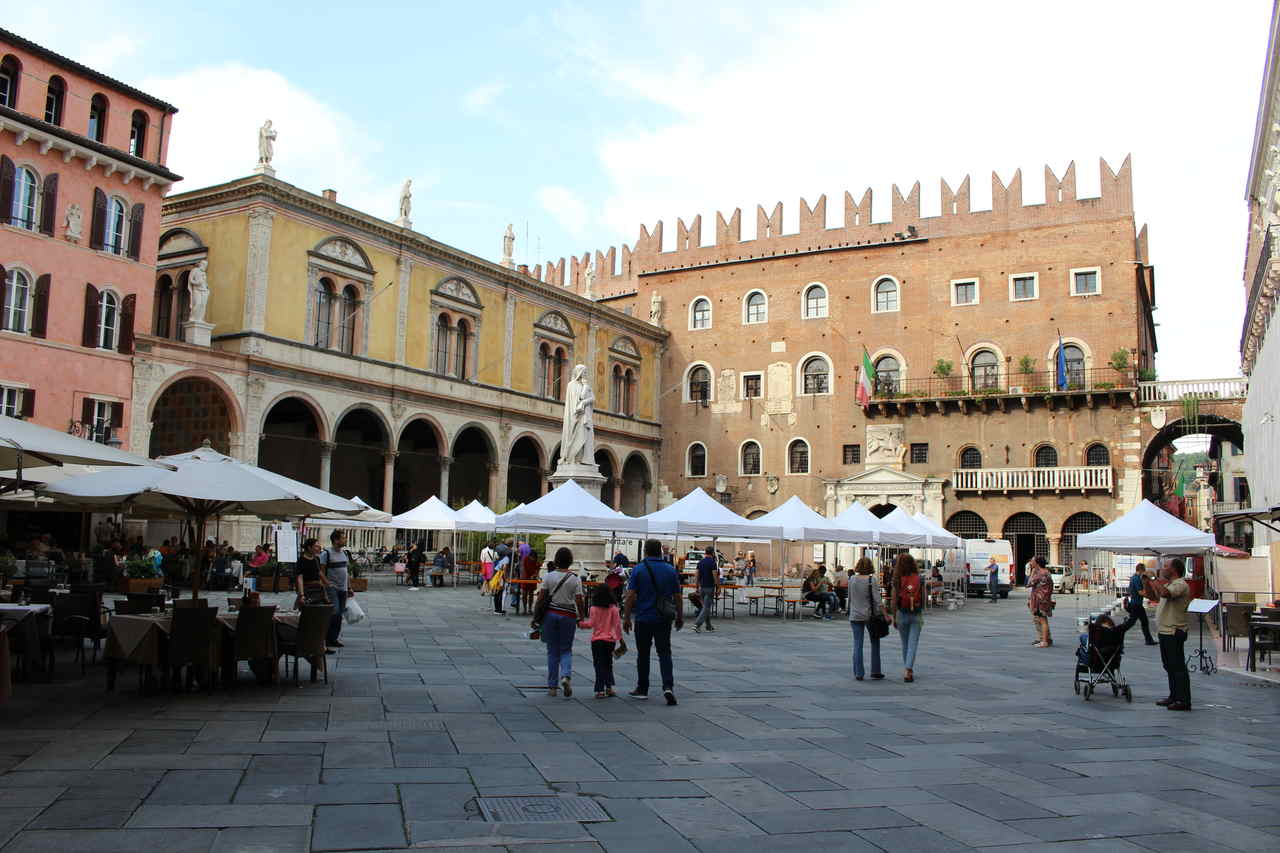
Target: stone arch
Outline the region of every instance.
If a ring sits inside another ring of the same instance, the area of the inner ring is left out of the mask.
[[[1010,516],[1003,524],[1001,537],[1010,543],[1014,557],[1014,569],[1017,575],[1017,584],[1023,584],[1026,580],[1025,565],[1034,556],[1040,556],[1048,563],[1050,552],[1045,523],[1036,513],[1021,511]]]
[[[259,429],[258,464],[265,469],[320,488],[328,488],[324,463],[326,435],[329,435],[322,408],[303,393],[283,393],[266,405]]]
[[[192,251],[205,249],[206,245],[197,233],[184,227],[175,227],[166,230],[159,239],[160,254],[178,251]]]
[[[148,452],[151,457],[172,455],[197,449],[207,439],[216,451],[229,455],[231,451],[231,434],[240,432],[240,414],[230,389],[218,378],[200,371],[186,371],[168,379],[153,396],[149,411],[151,430]]]
[[[530,431],[526,431],[519,434],[511,441],[507,450],[507,463],[508,469],[506,489],[507,502],[512,505],[531,502],[544,494],[544,488],[548,456],[541,440],[536,434]],[[506,508],[492,507],[498,512]]]
[[[1180,518],[1184,517],[1182,499],[1176,495],[1175,471],[1172,458],[1174,440],[1193,435],[1208,435],[1210,439],[1209,454],[1211,459],[1220,454],[1222,444],[1229,442],[1247,451],[1241,422],[1213,413],[1198,412],[1192,421],[1185,417],[1169,421],[1148,440],[1142,459],[1143,483],[1143,496]],[[1220,471],[1209,470],[1209,483],[1219,495],[1223,494]]]
[[[368,255],[361,246],[346,237],[338,236],[330,236],[317,243],[312,251],[325,257],[335,259],[368,273],[373,273],[374,269]]]
[[[955,512],[946,521],[945,528],[950,532],[964,539],[986,539],[989,535],[989,527],[984,517],[976,511],[966,509]]]
[[[366,403],[358,403],[348,407],[335,421],[329,491],[344,497],[358,496],[373,506],[380,506],[385,511],[390,511],[385,490],[386,454],[389,450],[389,441],[393,434],[385,417],[380,411]]]
[[[636,516],[644,515],[649,509],[649,496],[653,487],[651,462],[640,451],[632,451],[624,461],[621,470],[621,485],[619,503],[619,509],[627,515]]]
[[[1082,511],[1073,514],[1066,519],[1061,528],[1061,538],[1059,548],[1061,565],[1072,566],[1075,562],[1076,542],[1079,535],[1094,532],[1105,525],[1105,521],[1094,512]]]
[[[268,415],[273,407],[282,401],[289,398],[295,398],[308,408],[316,420],[319,431],[318,438],[326,441],[332,432],[331,424],[323,407],[314,398],[304,391],[298,390],[287,390],[279,393],[264,406],[262,420],[258,431],[263,431]]]
[[[186,379],[200,379],[210,382],[220,390],[226,399],[231,417],[230,427],[232,432],[242,431],[244,422],[243,412],[239,405],[238,398],[235,392],[223,378],[211,372],[195,369],[183,371],[166,378],[154,393],[147,411],[148,420],[154,420],[157,404],[161,395],[173,384]]]
[[[617,482],[620,472],[617,462],[616,454],[609,448],[604,446],[597,446],[594,456],[594,460],[600,472],[606,479],[602,487],[601,500],[610,507],[617,509],[618,505],[618,495]]]
[[[464,505],[474,499],[485,505],[490,506],[490,483],[492,470],[496,470],[498,447],[496,442],[485,426],[478,422],[468,422],[456,431],[450,445],[450,470],[448,503],[452,506]]]
[[[392,511],[397,514],[413,508],[440,491],[444,450],[444,433],[437,421],[425,414],[416,414],[407,419],[401,426],[396,441],[397,456],[395,461],[392,494]]]
[[[360,401],[352,403],[342,410],[338,416],[333,419],[335,433],[342,420],[356,410],[364,410],[377,419],[381,426],[389,448],[391,436],[396,435],[396,431],[392,427],[391,419],[379,408],[369,402]]]

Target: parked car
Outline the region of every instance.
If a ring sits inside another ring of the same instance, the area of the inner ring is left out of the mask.
[[[1069,566],[1055,565],[1048,566],[1053,582],[1053,587],[1055,592],[1064,593],[1074,593],[1076,584],[1076,580],[1073,568]]]

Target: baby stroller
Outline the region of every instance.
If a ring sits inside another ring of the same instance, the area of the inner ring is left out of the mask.
[[[1073,685],[1076,693],[1088,701],[1098,685],[1110,685],[1114,696],[1119,697],[1122,692],[1127,702],[1132,702],[1132,691],[1120,669],[1124,648],[1124,635],[1131,623],[1117,627],[1108,615],[1090,621],[1086,633],[1080,635]]]

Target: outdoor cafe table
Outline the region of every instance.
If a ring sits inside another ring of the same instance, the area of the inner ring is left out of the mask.
[[[1258,637],[1265,633],[1280,634],[1280,620],[1260,618],[1250,619],[1248,630],[1248,654],[1246,662],[1246,671],[1256,671],[1255,650]]]
[[[27,605],[4,603],[0,605],[0,703],[7,702],[11,693],[11,661],[10,638],[24,632],[27,640],[24,645],[28,673],[41,659],[42,638],[50,636],[52,625],[52,607],[47,604]]]

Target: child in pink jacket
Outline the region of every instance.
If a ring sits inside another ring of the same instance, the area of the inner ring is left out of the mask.
[[[614,688],[613,663],[615,646],[622,640],[619,606],[612,591],[605,584],[601,584],[595,590],[587,619],[578,622],[580,627],[592,629],[591,647],[595,674],[595,699],[616,696]]]

